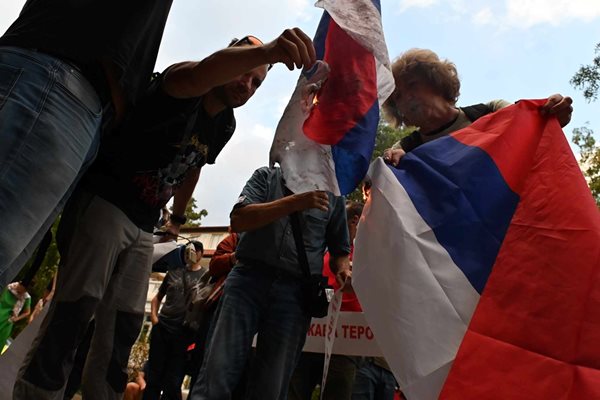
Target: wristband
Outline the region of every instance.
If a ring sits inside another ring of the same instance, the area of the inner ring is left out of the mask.
[[[181,225],[185,224],[187,220],[188,219],[184,216],[180,216],[173,214],[170,217],[170,221],[176,224]]]

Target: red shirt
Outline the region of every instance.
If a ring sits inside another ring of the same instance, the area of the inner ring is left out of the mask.
[[[342,299],[341,311],[363,312],[355,292],[350,293],[344,293]],[[335,276],[329,267],[330,255],[327,251],[324,257],[323,275],[327,277],[329,285],[333,286],[336,291],[340,288],[340,286],[335,278]],[[351,246],[350,259],[352,261],[353,250],[353,246]]]

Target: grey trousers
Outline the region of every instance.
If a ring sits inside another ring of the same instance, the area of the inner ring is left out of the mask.
[[[122,211],[101,198],[79,190],[67,204],[59,229],[58,242],[62,257],[58,275],[56,291],[51,307],[22,366],[13,391],[13,399],[62,400],[65,386],[73,364],[74,355],[91,319],[96,319],[96,327],[82,376],[82,391],[85,399],[97,400],[121,399],[127,382],[127,363],[131,348],[139,333],[143,320],[152,255],[152,235],[133,224]]]

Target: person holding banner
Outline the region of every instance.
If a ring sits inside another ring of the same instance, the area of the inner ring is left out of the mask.
[[[330,361],[325,388],[322,398],[326,400],[350,400],[352,394],[359,358],[338,354],[332,354]],[[310,400],[313,391],[317,385],[321,384],[323,375],[324,357],[323,353],[302,352],[289,386],[288,399],[293,400]],[[358,223],[362,214],[363,204],[349,201],[346,205],[347,224],[351,246],[350,260],[352,259],[353,245]],[[345,292],[343,296],[340,311],[362,312],[360,304],[354,292]],[[328,283],[339,291],[340,287],[330,267],[330,253],[326,252],[324,259],[323,275],[328,277]]]
[[[392,66],[396,89],[384,104],[384,115],[393,126],[397,127],[401,125],[418,127],[419,129],[384,151],[384,161],[396,166],[404,154],[420,145],[468,126],[480,117],[510,105],[506,100],[496,100],[463,108],[455,107],[460,93],[460,82],[455,64],[447,60],[441,60],[437,54],[427,49],[410,49],[395,60]],[[551,95],[540,110],[544,115],[556,116],[563,128],[570,121],[572,112],[572,99],[558,94]]]
[[[200,61],[186,61],[172,65],[152,79],[145,94],[112,135],[105,138],[100,154],[69,201],[61,219],[59,248],[63,262],[57,283],[57,291],[46,320],[23,365],[14,390],[14,399],[55,399],[61,396],[78,344],[93,316],[97,325],[83,375],[83,396],[118,400],[126,387],[126,367],[131,348],[137,337],[143,320],[153,248],[152,233],[161,209],[173,197],[173,213],[165,228],[175,236],[185,221],[184,212],[198,181],[201,167],[213,163],[235,131],[234,108],[245,105],[265,79],[271,64],[281,62],[291,70],[295,67],[311,67],[316,61],[311,39],[298,28],[285,30],[277,39],[265,44],[253,36],[246,36]]]
[[[245,186],[231,214],[231,227],[234,232],[242,232],[236,252],[237,263],[228,276],[209,336],[209,342],[198,380],[190,396],[190,400],[225,400],[230,398],[241,377],[252,346],[253,338],[257,333],[256,350],[245,398],[270,400],[287,399],[289,382],[306,338],[311,319],[307,302],[307,274],[321,276],[323,268],[323,256],[327,247],[331,255],[331,267],[340,283],[351,277],[349,261],[350,246],[343,198],[324,191],[314,191],[292,194],[284,186],[282,171],[279,167],[264,167],[255,171]]]

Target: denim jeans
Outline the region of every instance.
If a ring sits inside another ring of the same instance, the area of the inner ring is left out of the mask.
[[[302,352],[300,358],[289,385],[288,400],[310,400],[313,392],[316,386],[322,383],[324,360],[325,355],[322,353],[316,353]],[[326,400],[350,400],[352,395],[357,365],[359,357],[332,354],[331,356],[325,389],[322,398]]]
[[[209,343],[197,382],[189,400],[228,400],[239,381],[246,365],[255,333],[258,333],[256,353],[249,376],[249,382],[245,399],[269,400],[286,399],[290,379],[304,344],[311,318],[302,310],[303,296],[301,281],[272,268],[252,267],[239,264],[230,273],[225,283],[224,292],[211,328]]]
[[[0,219],[2,226],[0,233],[0,286],[4,286],[13,279],[27,260],[64,205],[82,171],[95,157],[100,133],[102,110],[101,103],[93,87],[76,68],[53,57],[36,51],[12,47],[0,47]]]
[[[392,373],[386,369],[380,366],[375,364],[371,358],[366,358],[359,366],[356,372],[352,397],[352,400],[394,400],[396,381]]]

